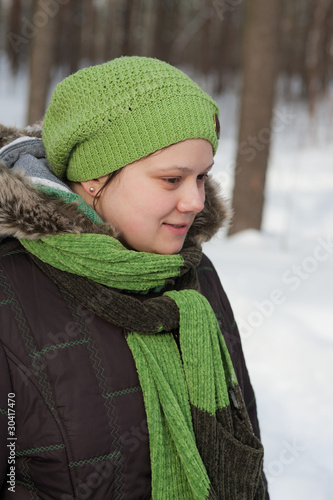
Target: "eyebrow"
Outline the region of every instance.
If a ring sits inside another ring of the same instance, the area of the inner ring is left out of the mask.
[[[192,169],[188,167],[182,167],[177,165],[174,165],[170,166],[162,167],[158,167],[161,172],[165,171],[167,172],[172,171],[176,171],[174,170],[184,173],[193,173],[193,169]],[[213,163],[205,168],[202,169],[202,171],[206,171],[211,169],[213,167],[214,163],[213,161]]]

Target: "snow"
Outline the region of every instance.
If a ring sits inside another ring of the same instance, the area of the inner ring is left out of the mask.
[[[316,116],[310,119],[304,104],[298,101],[284,102],[280,97],[275,108],[273,143],[267,179],[266,198],[262,231],[247,230],[228,238],[222,233],[205,246],[205,251],[215,264],[234,311],[239,326],[250,376],[256,393],[262,437],[265,448],[265,468],[272,500],[328,500],[333,498],[333,461],[332,457],[333,437],[333,307],[333,234],[331,226],[333,221],[333,99],[329,96],[318,105]],[[218,98],[221,109],[221,140],[214,167],[216,177],[226,197],[230,198],[232,190],[237,123],[237,94],[227,92]],[[27,90],[27,76],[22,72],[16,80],[9,76],[6,61],[0,57],[0,71],[3,76],[0,81],[0,122],[9,125],[24,126]]]
[[[1,76],[0,81],[0,123],[10,126],[24,126],[27,107],[28,91],[28,76],[26,71],[20,70],[16,78],[14,77],[9,70],[8,60],[0,55],[0,72]]]

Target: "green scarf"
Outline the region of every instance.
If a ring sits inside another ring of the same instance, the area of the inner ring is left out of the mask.
[[[167,292],[166,295],[175,301],[180,311],[180,346],[183,363],[181,362],[178,349],[172,334],[154,335],[141,335],[133,332],[126,338],[135,359],[143,391],[150,435],[152,474],[152,491],[154,499],[204,499],[209,497],[211,483],[196,445],[191,415],[191,405],[213,416],[220,410],[229,406],[228,388],[237,383],[231,362],[214,314],[205,298],[193,290]]]
[[[34,257],[41,269],[66,291],[103,317],[125,328],[128,333],[126,338],[134,358],[142,388],[149,430],[152,477],[152,499],[157,500],[201,500],[205,499],[246,500],[262,500],[264,493],[261,475],[263,452],[261,443],[253,434],[229,354],[213,311],[207,300],[196,290],[196,270],[202,252],[188,241],[182,252],[176,255],[165,255],[142,253],[128,250],[117,240],[109,236],[96,234],[66,234],[42,238],[36,241],[20,240],[22,244]],[[164,287],[164,295],[140,301],[120,291],[135,291],[146,292]],[[179,347],[171,330],[179,330]]]
[[[132,291],[143,291],[165,285],[166,279],[170,276],[178,276],[181,268],[184,264],[184,259],[179,255],[168,255],[152,254],[127,250],[117,239],[101,234],[64,234],[35,240],[20,240],[25,248],[41,260],[61,270],[85,277],[109,287]]]

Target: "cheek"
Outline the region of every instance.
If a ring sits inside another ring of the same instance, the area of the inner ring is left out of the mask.
[[[121,232],[136,232],[142,230],[142,228],[149,215],[153,213],[153,205],[149,198],[149,194],[145,193],[143,184],[139,182],[134,187],[129,183],[119,187],[116,189],[111,189],[107,194],[107,199],[104,200],[104,216],[106,216],[108,221],[112,222]]]
[[[143,179],[145,180],[139,181],[133,186],[129,186],[125,195],[128,205],[128,209],[132,211],[132,216],[136,221],[140,221],[142,224],[147,223],[150,221],[156,221],[168,214],[172,210],[173,204],[173,197],[172,193],[162,189],[157,185],[155,181]]]
[[[103,220],[110,222],[116,226],[121,232],[130,232],[137,233],[141,231],[147,232],[150,229],[154,230],[161,220],[170,214],[174,209],[176,204],[173,192],[162,189],[149,179],[136,178],[133,182],[132,178],[124,178],[118,183],[110,186],[101,200],[97,211]]]

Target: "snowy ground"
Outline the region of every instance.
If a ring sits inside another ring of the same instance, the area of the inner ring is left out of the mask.
[[[205,246],[205,250],[216,266],[233,308],[239,325],[249,371],[256,392],[263,441],[265,446],[265,465],[272,500],[329,500],[333,498],[333,327],[333,136],[333,99],[319,103],[316,116],[310,121],[302,104],[278,102],[275,109],[274,142],[268,174],[263,232],[245,231],[227,239],[223,234]],[[218,99],[221,109],[222,137],[216,159],[215,174],[226,196],[230,196],[233,180],[236,126],[236,95],[227,93]],[[22,126],[25,118],[26,76],[22,74],[17,81],[3,77],[8,72],[4,60],[0,58],[0,123]]]

